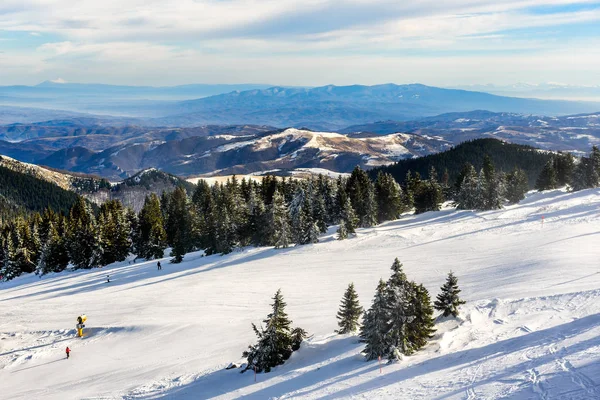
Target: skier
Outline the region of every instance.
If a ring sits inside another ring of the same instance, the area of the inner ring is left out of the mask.
[[[70,353],[71,351],[69,347],[67,345],[66,350],[66,358],[69,359]]]
[[[159,262],[158,260],[157,265],[158,270],[162,270],[162,267],[160,261]]]
[[[108,274],[107,277],[107,283],[110,283],[110,279]]]

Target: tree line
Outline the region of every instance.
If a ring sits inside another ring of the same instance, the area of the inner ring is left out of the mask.
[[[443,201],[451,201],[460,209],[490,210],[521,201],[529,189],[527,173],[517,167],[508,173],[496,169],[490,157],[484,155],[482,168],[478,171],[467,162],[452,183],[447,170],[441,175],[431,166],[427,179],[409,170],[401,186],[390,173],[380,171],[374,180],[357,166],[348,177],[329,178],[322,175],[303,180],[283,179],[267,176],[260,182],[233,177],[223,184],[210,185],[200,180],[190,197],[182,186],[161,195],[149,194],[138,214],[117,200],[106,201],[97,209],[79,196],[67,214],[48,208],[43,212],[15,218],[0,228],[0,276],[6,281],[24,273],[35,272],[39,274],[62,271],[70,265],[75,269],[87,269],[125,260],[131,253],[147,260],[162,258],[166,248],[171,247],[172,262],[179,263],[189,251],[204,250],[206,255],[225,254],[246,246],[273,246],[277,248],[316,243],[329,226],[338,225],[337,238],[341,240],[354,236],[357,228],[371,227],[386,221],[398,219],[402,213],[413,210],[417,213],[440,210]],[[537,178],[536,188],[543,191],[568,184],[574,190],[600,186],[600,151],[595,146],[589,156],[577,160],[570,154],[552,154]]]

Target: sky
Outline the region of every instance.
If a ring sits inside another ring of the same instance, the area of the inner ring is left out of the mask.
[[[331,84],[423,83],[440,86],[555,82],[576,85],[600,85],[600,1],[532,0],[204,0],[1,0],[0,5],[0,85],[35,84],[46,80],[160,86],[193,83],[253,83],[312,86]]]

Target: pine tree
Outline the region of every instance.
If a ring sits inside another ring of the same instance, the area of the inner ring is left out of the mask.
[[[556,171],[554,167],[554,164],[552,160],[549,160],[542,170],[536,181],[535,185],[535,189],[539,191],[549,190],[557,188],[557,182]]]
[[[344,240],[348,238],[348,231],[346,227],[346,224],[344,220],[341,220],[337,232],[337,239],[340,240]]]
[[[425,346],[432,337],[435,332],[435,321],[433,315],[434,312],[429,293],[423,285],[417,285],[411,282],[411,292],[413,296],[411,303],[412,311],[414,318],[407,324],[406,333],[408,341],[411,344],[412,350],[416,351]]]
[[[484,205],[484,210],[493,210],[502,208],[503,191],[502,180],[499,178],[491,159],[487,154],[484,158],[483,171],[485,182]]]
[[[168,226],[170,227],[172,236],[172,258],[171,262],[176,263],[180,263],[187,252],[191,250],[191,219],[188,210],[187,195],[183,187],[177,187],[170,198],[168,217]]]
[[[144,204],[139,214],[138,221],[138,241],[137,248],[139,257],[149,260],[163,257],[167,244],[166,232],[164,230],[159,198],[153,193],[146,197]]]
[[[407,327],[415,318],[412,301],[413,297],[412,287],[408,281],[401,264],[397,258],[396,258],[391,268],[393,273],[387,283],[386,298],[386,305],[389,318],[389,328],[388,333],[391,346],[388,355],[389,361],[400,359],[402,354],[407,355],[413,353],[413,347],[408,338]]]
[[[377,205],[375,197],[375,189],[373,184],[366,173],[357,166],[353,171],[346,184],[346,191],[358,218],[360,227],[370,227],[377,224]]]
[[[448,275],[446,282],[441,288],[441,293],[437,297],[437,299],[434,304],[436,310],[443,312],[443,316],[446,317],[450,316],[457,317],[459,313],[457,308],[461,305],[466,303],[458,297],[461,291],[458,287],[458,280],[454,274],[451,271]]]
[[[250,346],[248,350],[243,353],[243,357],[247,358],[247,369],[256,368],[256,372],[270,372],[272,368],[282,364],[289,358],[293,351],[293,348],[298,348],[301,342],[306,336],[306,332],[299,328],[292,330],[290,321],[285,311],[286,304],[279,289],[273,298],[272,311],[263,322],[264,328],[258,328],[252,323],[253,329],[258,338],[258,343]]]
[[[457,181],[458,192],[456,204],[458,209],[469,210],[482,209],[484,201],[483,196],[483,191],[479,184],[479,179],[474,167],[470,164],[467,164],[461,173],[462,175],[459,186]]]
[[[379,357],[384,357],[388,355],[390,344],[388,339],[389,323],[386,300],[386,283],[382,280],[380,280],[377,287],[373,302],[370,309],[364,314],[363,321],[360,332],[360,337],[362,342],[367,343],[363,351],[368,361],[377,359]]]
[[[414,190],[414,204],[416,213],[421,213],[431,211],[439,211],[441,207],[441,203],[443,202],[443,196],[442,189],[437,180],[437,174],[434,168],[430,167],[430,178],[426,181],[419,181],[418,185]]]
[[[378,223],[397,219],[404,210],[404,205],[402,197],[402,191],[400,187],[389,173],[379,172],[375,185],[375,190],[377,202],[378,216]]]
[[[69,220],[67,246],[69,257],[75,269],[89,269],[100,265],[101,259],[101,251],[99,233],[95,218],[89,205],[83,198],[79,197],[70,212]]]
[[[507,175],[506,184],[506,197],[510,205],[511,204],[516,204],[525,198],[525,195],[529,189],[528,184],[527,176],[523,170],[516,167],[512,172]]]
[[[359,319],[363,312],[363,308],[359,305],[358,296],[355,290],[353,283],[350,283],[341,302],[340,308],[337,314],[338,324],[340,328],[336,333],[345,334],[356,332],[359,326]]]
[[[554,157],[553,164],[554,162],[554,168],[556,172],[556,181],[558,186],[563,186],[570,185],[575,166],[573,154],[569,153],[560,153]]]
[[[9,234],[9,236],[5,238],[4,242],[3,255],[4,260],[0,270],[0,276],[2,276],[2,280],[7,281],[11,280],[21,275],[21,270],[15,261],[16,253],[13,236]]]
[[[347,196],[341,208],[340,215],[340,227],[338,230],[338,235],[341,240],[345,239],[351,235],[355,235],[357,226],[359,221],[353,209],[349,198]],[[340,235],[340,231],[342,231],[342,224],[344,233]]]
[[[102,264],[107,265],[116,262],[125,260],[129,253],[132,246],[130,236],[130,225],[126,215],[126,211],[118,200],[109,200],[100,207],[99,221],[98,226],[101,232],[101,246],[103,250],[102,257]]]
[[[273,196],[269,211],[270,223],[272,230],[270,235],[271,239],[271,244],[277,248],[288,248],[292,241],[291,227],[289,222],[288,211],[281,193],[277,189]]]

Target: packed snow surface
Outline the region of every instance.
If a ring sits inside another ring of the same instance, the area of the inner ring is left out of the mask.
[[[0,285],[0,399],[145,399],[165,397],[176,399],[362,398],[369,399],[600,399],[600,189],[571,193],[560,191],[530,194],[520,205],[488,212],[446,210],[403,218],[374,228],[359,230],[356,238],[336,242],[333,228],[318,244],[287,249],[251,248],[225,256],[201,257],[200,253],[188,254],[182,264],[174,265],[163,259],[163,271],[157,271],[155,262],[124,263],[90,271],[66,272],[45,277],[27,276]],[[369,307],[379,277],[387,278],[395,256],[403,262],[408,277],[424,284],[435,298],[450,269],[457,274],[465,301],[460,318],[439,320],[437,334],[425,349],[392,365],[364,361],[357,337],[334,335],[338,304],[349,282],[354,282],[363,306]],[[294,325],[305,328],[312,336],[284,365],[267,374],[254,375],[224,368],[231,362],[241,362],[241,352],[255,340],[250,323],[259,323],[268,313],[272,295],[281,287]],[[75,338],[76,316],[88,314],[84,339]],[[71,359],[65,360],[64,347],[72,348]]]

